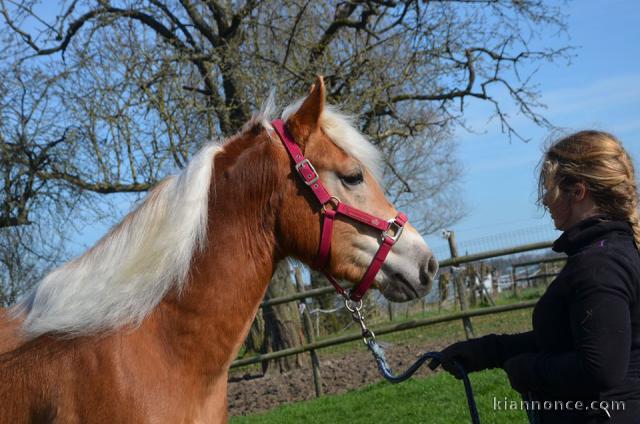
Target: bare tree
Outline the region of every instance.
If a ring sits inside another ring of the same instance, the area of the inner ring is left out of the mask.
[[[66,235],[71,219],[80,208],[79,193],[76,188],[55,179],[47,178],[58,157],[66,158],[70,140],[73,136],[70,130],[59,125],[53,109],[49,108],[49,92],[54,82],[37,71],[29,73],[13,68],[3,69],[3,79],[0,83],[0,175],[3,182],[0,194],[0,307],[13,303],[22,292],[38,281],[44,272],[65,255]],[[85,200],[89,200],[90,196],[81,196]]]
[[[453,128],[464,124],[464,103],[475,100],[489,103],[507,135],[519,137],[504,110],[512,106],[539,125],[549,125],[541,114],[532,74],[521,74],[532,65],[566,56],[566,49],[531,49],[541,31],[565,29],[560,6],[552,6],[542,0],[361,0],[318,2],[307,0],[262,1],[182,0],[60,0],[56,6],[35,0],[0,0],[0,13],[3,18],[0,57],[5,78],[0,83],[3,106],[0,127],[0,148],[3,179],[0,216],[4,245],[10,250],[15,237],[38,258],[60,251],[66,232],[55,233],[48,249],[33,246],[43,239],[35,236],[52,222],[65,223],[76,213],[98,213],[110,202],[99,194],[144,193],[170,171],[181,167],[204,141],[228,136],[240,128],[273,88],[284,102],[303,95],[314,75],[324,74],[329,88],[329,100],[356,116],[356,123],[382,151],[385,163],[384,182],[389,195],[408,212],[420,229],[429,233],[459,219],[463,210],[456,186],[460,173],[451,136]],[[0,274],[5,286],[8,278],[19,278],[5,269]]]
[[[145,191],[170,169],[182,166],[196,146],[206,139],[228,136],[239,128],[272,87],[280,93],[302,94],[315,73],[325,74],[330,90],[330,100],[359,116],[359,125],[384,152],[391,193],[411,204],[419,199],[434,211],[424,218],[424,228],[430,230],[439,222],[458,219],[437,207],[452,196],[445,188],[459,175],[451,145],[447,143],[453,125],[462,123],[465,100],[478,99],[493,103],[497,117],[509,134],[516,134],[494,94],[505,90],[522,113],[541,125],[548,123],[537,111],[537,97],[528,76],[519,74],[520,65],[559,58],[566,50],[530,50],[529,43],[543,27],[564,28],[559,10],[540,1],[483,0],[311,2],[307,0],[278,2],[159,1],[60,1],[58,13],[45,15],[33,0],[2,0],[0,7],[8,31],[5,41],[10,58],[25,66],[39,69],[58,83],[48,96],[61,121],[77,128],[79,138],[74,156],[47,177],[64,180],[82,190],[100,193]]]

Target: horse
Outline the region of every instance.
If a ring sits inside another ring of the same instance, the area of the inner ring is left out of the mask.
[[[84,254],[52,271],[2,319],[0,334],[15,338],[4,343],[4,352],[0,356],[0,423],[46,422],[66,423],[210,423],[227,422],[227,373],[243,342],[278,262],[288,256],[313,265],[327,204],[319,205],[277,135],[270,120],[274,105],[270,101],[236,135],[221,143],[206,144],[180,173],[159,183],[136,208]],[[379,216],[392,217],[398,214],[379,186],[379,153],[339,110],[325,103],[325,85],[319,76],[307,96],[284,110],[282,118],[287,130],[316,173],[334,199]],[[403,236],[394,244],[372,283],[389,301],[408,301],[429,292],[438,264],[426,242],[410,224],[404,224]],[[379,246],[379,232],[362,222],[336,217],[325,270],[337,278],[356,283],[364,275]]]

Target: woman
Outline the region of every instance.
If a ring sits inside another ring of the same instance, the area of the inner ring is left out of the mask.
[[[543,157],[539,182],[539,200],[549,210],[556,228],[565,232],[554,244],[553,250],[568,254],[567,263],[538,302],[533,312],[533,331],[514,335],[491,335],[454,344],[443,350],[443,368],[456,375],[450,361],[457,360],[468,372],[500,367],[505,370],[513,388],[533,402],[540,423],[640,423],[640,254],[640,218],[638,212],[638,196],[632,161],[618,140],[610,134],[594,131],[583,131],[562,139],[551,146]]]

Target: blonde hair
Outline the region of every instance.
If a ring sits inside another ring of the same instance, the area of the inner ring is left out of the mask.
[[[633,163],[629,155],[616,137],[605,132],[590,130],[586,130],[567,136],[552,144],[547,150],[541,161],[538,189],[538,201],[541,205],[545,196],[548,202],[556,201],[562,190],[567,190],[572,185],[580,182],[584,184],[591,194],[600,212],[612,219],[627,221],[632,225],[636,247],[640,246],[640,216],[638,210],[638,194]]]

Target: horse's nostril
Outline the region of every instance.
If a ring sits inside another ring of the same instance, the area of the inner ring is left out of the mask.
[[[429,272],[431,276],[431,278],[435,278],[435,276],[439,268],[439,264],[435,256],[433,254],[429,260],[429,266],[428,264],[429,269]]]
[[[439,268],[438,260],[432,254],[426,264],[427,265],[422,268],[421,272],[422,276],[421,280],[422,284],[426,285],[431,283],[434,279]]]

